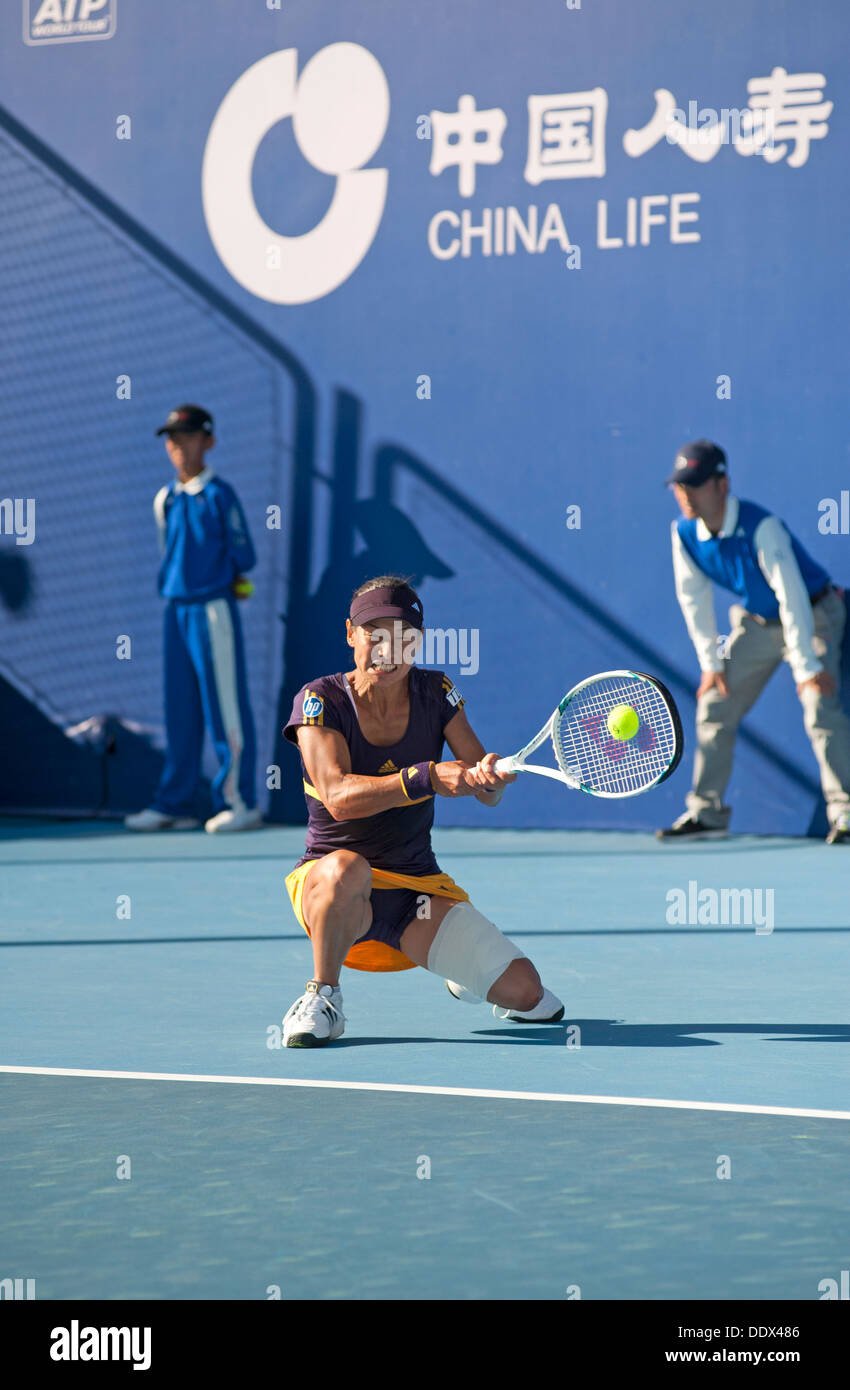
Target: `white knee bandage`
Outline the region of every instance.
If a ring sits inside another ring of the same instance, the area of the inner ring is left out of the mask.
[[[449,911],[440,926],[428,953],[427,970],[463,985],[482,999],[486,998],[493,985],[515,959],[524,958],[524,953],[491,922],[469,903],[464,902],[458,904]]]

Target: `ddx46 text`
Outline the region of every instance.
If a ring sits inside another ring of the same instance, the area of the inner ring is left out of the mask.
[[[700,1328],[678,1327],[678,1334],[679,1338],[697,1338],[709,1341],[722,1336],[729,1339],[733,1339],[745,1336],[745,1328],[732,1325],[724,1328]],[[748,1339],[772,1337],[799,1337],[799,1327],[781,1326],[776,1327],[758,1326],[750,1326],[746,1331]]]

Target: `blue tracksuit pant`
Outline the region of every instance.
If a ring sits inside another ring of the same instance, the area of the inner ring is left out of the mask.
[[[168,749],[164,770],[152,807],[167,815],[194,815],[205,727],[209,732],[220,766],[212,785],[214,814],[226,807],[239,809],[255,807],[255,732],[248,696],[243,639],[236,599],[229,595],[199,603],[172,599],[166,605],[164,631],[165,714]]]

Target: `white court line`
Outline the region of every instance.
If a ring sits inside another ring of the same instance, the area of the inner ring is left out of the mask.
[[[0,1073],[203,1083],[216,1084],[323,1088],[434,1095],[462,1096],[493,1099],[543,1101],[776,1115],[799,1117],[850,1120],[850,1111],[645,1098],[481,1089],[386,1083],[216,1075],[12,1066],[0,1065]]]

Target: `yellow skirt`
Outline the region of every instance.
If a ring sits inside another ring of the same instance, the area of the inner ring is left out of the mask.
[[[418,876],[401,874],[372,868],[372,889],[408,889],[430,895],[446,897],[458,902],[469,901],[468,894],[445,873]],[[367,940],[353,943],[344,962],[349,968],[375,972],[390,972],[406,970],[417,966],[404,953],[384,942]],[[302,904],[305,879],[320,858],[300,865],[287,876],[285,882],[296,917],[309,936],[311,932],[304,919]]]

